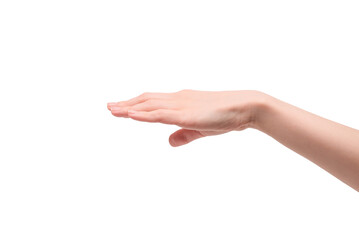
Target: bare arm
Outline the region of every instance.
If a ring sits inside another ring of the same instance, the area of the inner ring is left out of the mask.
[[[253,127],[269,135],[287,147],[308,159],[358,191],[359,191],[359,131],[313,114],[267,95],[266,101],[259,105],[255,121]]]
[[[221,134],[231,131],[239,131],[248,128],[254,128],[267,134],[294,151],[310,160],[359,192],[359,131],[323,118],[313,114],[258,91],[207,91],[184,90],[173,93],[145,93],[132,99],[108,104],[108,108],[115,117],[129,117],[135,120],[177,125],[182,128],[170,136],[169,141],[172,146],[177,147],[188,143],[198,138]]]

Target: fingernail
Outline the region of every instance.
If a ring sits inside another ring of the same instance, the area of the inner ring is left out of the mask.
[[[108,104],[107,102],[107,107],[110,111],[112,109],[110,108],[114,106],[118,103],[114,102],[109,102]]]
[[[118,107],[114,106],[112,107],[110,108],[112,109],[110,109],[112,113],[116,114],[119,113],[123,112],[123,108],[122,107]]]

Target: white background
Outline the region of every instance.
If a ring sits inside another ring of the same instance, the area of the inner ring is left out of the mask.
[[[145,92],[172,92],[184,89],[209,90],[227,90],[256,89],[327,118],[359,129],[358,95],[359,65],[359,6],[358,1],[164,1],[4,1],[0,2],[0,210],[0,239],[215,239],[358,239],[359,198],[358,193],[309,161],[284,147],[270,137],[253,129],[200,139],[182,147],[174,148],[169,145],[167,137],[179,127],[113,117],[106,108],[106,102],[126,100]]]

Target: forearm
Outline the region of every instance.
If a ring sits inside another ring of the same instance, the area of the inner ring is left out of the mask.
[[[282,144],[308,159],[327,171],[350,186],[359,191],[359,131],[355,129],[334,122],[313,114],[267,95],[265,95],[255,106],[255,116],[253,119],[252,127],[261,131],[272,137]]]

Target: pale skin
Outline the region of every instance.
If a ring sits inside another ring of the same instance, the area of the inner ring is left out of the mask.
[[[182,90],[177,92],[165,93],[145,93],[126,101],[108,103],[107,107],[114,116],[129,118],[139,121],[160,123],[176,125],[182,128],[169,136],[170,146],[177,147],[203,137],[216,135],[234,131],[239,131],[249,128],[256,129],[272,137],[282,144],[308,159],[333,175],[359,192],[359,130],[348,127],[321,117],[294,106],[261,92],[250,90],[228,91],[212,91]]]

